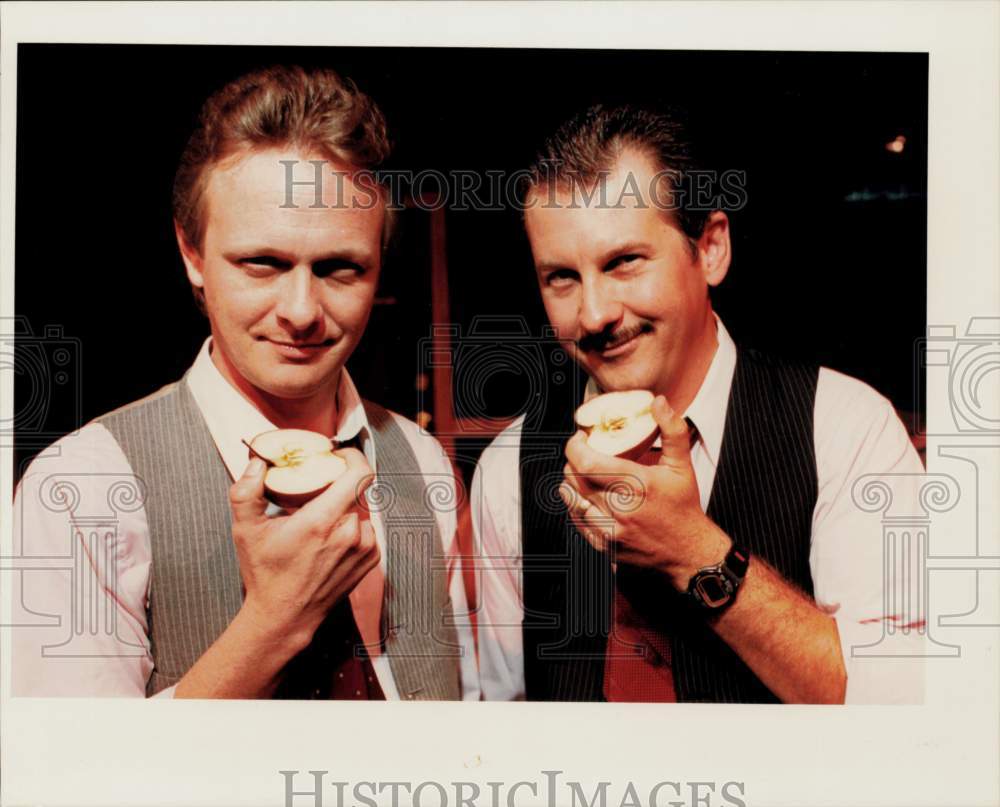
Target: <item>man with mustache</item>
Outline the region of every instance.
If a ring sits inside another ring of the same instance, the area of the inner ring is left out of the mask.
[[[525,223],[546,313],[561,342],[587,375],[585,398],[607,391],[650,390],[659,443],[637,462],[593,451],[572,421],[579,401],[550,399],[502,433],[481,457],[473,490],[473,515],[483,558],[479,664],[486,699],[833,703],[919,699],[922,683],[918,664],[895,670],[890,677],[852,658],[851,646],[877,642],[884,620],[901,618],[883,610],[881,526],[853,506],[850,487],[865,473],[914,475],[894,492],[901,503],[914,501],[921,464],[891,404],[862,382],[824,368],[783,361],[737,347],[712,308],[709,291],[725,278],[731,258],[729,220],[722,210],[696,210],[682,193],[686,174],[696,167],[679,122],[649,109],[595,107],[565,123],[546,143],[531,170],[525,202]],[[563,507],[553,506],[552,486],[559,481]]]
[[[175,174],[173,215],[177,241],[194,296],[210,322],[211,336],[182,380],[90,423],[31,465],[17,492],[15,530],[29,555],[80,558],[76,574],[51,570],[26,579],[15,600],[32,613],[60,615],[73,634],[46,627],[15,630],[13,691],[17,694],[329,699],[478,699],[478,684],[462,579],[455,560],[456,514],[427,492],[432,484],[454,495],[451,466],[439,444],[407,420],[361,398],[344,366],[369,322],[391,222],[385,194],[372,175],[389,154],[384,116],[370,98],[332,71],[276,66],[235,79],[207,100]],[[272,429],[316,431],[337,441],[348,469],[328,489],[293,512],[280,511],[264,499],[264,461],[249,459],[244,441]],[[112,507],[117,524],[111,532],[81,519]],[[381,493],[369,503],[362,494],[374,480]],[[327,182],[310,182],[319,166]]]

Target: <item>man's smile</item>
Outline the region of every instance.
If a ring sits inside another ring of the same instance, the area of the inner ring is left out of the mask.
[[[280,355],[286,358],[299,360],[312,358],[328,349],[333,345],[335,340],[329,339],[317,342],[299,342],[266,338],[266,341],[270,343]]]

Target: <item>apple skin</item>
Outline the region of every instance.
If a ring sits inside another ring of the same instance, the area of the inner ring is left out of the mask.
[[[657,428],[641,443],[633,448],[616,454],[613,456],[631,461],[636,462],[654,445],[659,434],[659,429]]]
[[[592,417],[594,410],[601,411],[600,398],[618,397],[635,394],[648,399],[650,406],[653,399],[651,392],[639,390],[606,393],[591,399],[580,406],[577,410],[576,418],[577,424],[588,436],[588,445],[595,450],[619,458],[631,461],[637,461],[654,445],[659,434],[659,427],[648,412],[637,417],[647,417],[650,421],[648,433],[637,443],[623,448],[613,453],[603,451],[600,447],[594,446],[589,438],[596,424],[589,418],[581,417],[581,412],[587,409]]]
[[[256,457],[264,460],[268,465],[264,480],[264,495],[267,500],[284,509],[292,509],[301,507],[321,494],[331,486],[336,479],[332,479],[321,487],[298,493],[289,493],[276,490],[268,484],[268,477],[274,466],[272,462],[255,451],[252,446],[260,437],[270,433],[266,432],[255,437],[248,445],[248,454],[251,459]],[[329,442],[332,450],[332,443],[328,438],[324,438]],[[345,466],[341,472],[346,469],[346,463],[341,463]]]

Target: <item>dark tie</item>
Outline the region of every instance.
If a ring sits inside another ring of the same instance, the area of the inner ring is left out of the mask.
[[[618,564],[615,575],[611,633],[608,640],[605,663],[604,693],[606,700],[614,702],[676,702],[676,697],[671,662],[670,636],[654,626],[646,616],[648,608],[667,601],[657,594],[657,589],[669,584],[659,576],[651,574],[646,570],[625,564]],[[660,448],[650,450],[638,460],[641,464],[655,465],[659,462]],[[692,422],[688,419],[691,446],[696,441],[698,433]]]
[[[384,696],[356,625],[349,600],[345,597],[337,603],[317,630],[309,646],[287,664],[274,697],[278,699],[316,699],[385,700]]]

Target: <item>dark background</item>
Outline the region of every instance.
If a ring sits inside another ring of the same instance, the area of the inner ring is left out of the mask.
[[[816,361],[862,378],[891,399],[911,429],[919,417],[914,342],[925,333],[927,54],[701,52],[382,48],[302,48],[21,44],[18,51],[15,307],[19,320],[15,370],[15,474],[46,443],[117,405],[136,399],[183,375],[207,333],[207,323],[194,306],[173,238],[170,211],[172,172],[204,98],[225,82],[250,69],[276,63],[330,66],[351,77],[383,107],[396,145],[396,168],[512,172],[528,163],[540,140],[568,115],[594,102],[639,102],[685,107],[712,168],[746,171],[747,206],[731,213],[735,257],[725,284],[713,293],[717,310],[738,343]],[[376,306],[364,341],[349,366],[363,394],[413,418],[421,404],[416,385],[419,340],[430,333],[428,214],[409,210],[383,277],[380,297],[397,301]],[[525,316],[534,335],[545,322],[517,210],[447,213],[447,248],[452,321],[467,335],[477,315]],[[483,377],[482,398],[493,417],[517,414],[527,394],[527,380],[513,368]],[[884,146],[899,134],[907,138],[903,153],[890,153]],[[460,416],[469,405],[456,399]]]

